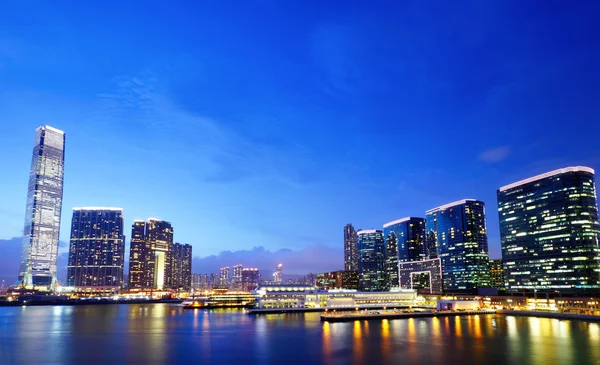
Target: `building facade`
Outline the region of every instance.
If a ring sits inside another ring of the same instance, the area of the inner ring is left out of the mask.
[[[135,220],[132,229],[132,233],[130,245],[129,289],[149,289],[160,290],[173,289],[172,259],[173,241],[173,228],[171,223],[153,218],[151,218],[146,221]]]
[[[358,265],[359,279],[359,290],[364,291],[381,291],[387,289],[386,281],[385,262],[385,253],[383,232],[380,230],[362,230],[357,232],[358,240],[358,249],[359,261]]]
[[[489,287],[489,267],[488,246],[485,215],[485,206],[483,202],[472,199],[465,199],[426,211],[426,224],[427,238],[432,241],[427,243],[430,258],[440,258],[442,266],[443,289],[448,292],[473,292],[480,288]]]
[[[117,291],[123,287],[123,274],[125,247],[123,212],[121,208],[91,208],[74,208],[72,218],[67,279],[67,286],[74,286],[79,290],[88,291]]]
[[[490,287],[497,289],[505,289],[505,278],[503,269],[502,260],[500,259],[490,260]]]
[[[191,275],[192,257],[192,246],[188,244],[173,243],[171,265],[172,277],[171,288],[179,290],[188,291],[192,288],[191,280],[192,274]]]
[[[503,264],[508,290],[531,291],[597,291],[600,287],[599,242],[600,228],[598,222],[598,212],[594,171],[590,167],[566,167],[501,187],[497,192]]]
[[[358,290],[358,272],[352,271],[338,270],[340,271],[336,271],[316,274],[316,287],[327,290],[334,289],[343,289]]]
[[[400,262],[420,261],[426,259],[425,232],[425,218],[406,217],[395,221],[384,224],[383,228],[385,242],[386,258],[386,272],[389,288],[399,287],[398,266]]]
[[[357,234],[352,224],[347,224],[344,228],[344,271],[358,271],[358,263]]]
[[[258,287],[260,276],[258,268],[243,268],[242,273],[242,290],[249,292],[256,289]]]
[[[235,290],[241,290],[242,288],[242,276],[243,266],[240,264],[233,266],[232,284],[232,288]]]
[[[230,283],[230,267],[222,267],[224,268],[220,268],[220,283],[219,285],[223,287],[229,287]]]
[[[273,275],[273,279],[274,283],[279,284],[281,284],[283,280],[283,276],[282,269],[283,271],[282,264],[278,264],[276,268],[276,270]]]
[[[59,241],[63,191],[65,144],[65,132],[49,126],[41,126],[36,129],[34,145],[30,170],[23,240],[19,273],[19,285],[23,287],[47,290],[51,289],[56,283],[57,262]]]
[[[399,263],[399,286],[403,289],[414,289],[420,292],[432,294],[441,294],[443,290],[442,274],[441,259],[437,258],[418,261],[403,262]]]

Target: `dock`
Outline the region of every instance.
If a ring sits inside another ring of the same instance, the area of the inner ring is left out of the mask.
[[[328,313],[321,315],[321,321],[334,322],[344,322],[360,320],[370,320],[393,319],[402,319],[428,317],[445,317],[452,316],[475,315],[483,315],[496,314],[496,311],[491,309],[482,309],[480,310],[450,311],[425,311],[403,312],[395,312],[391,311],[381,312],[345,313]]]

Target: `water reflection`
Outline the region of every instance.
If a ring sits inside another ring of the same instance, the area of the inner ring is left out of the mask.
[[[354,323],[353,328],[353,351],[354,355],[353,359],[355,364],[363,364],[364,349],[363,348],[363,337],[361,325],[359,320],[352,322]]]

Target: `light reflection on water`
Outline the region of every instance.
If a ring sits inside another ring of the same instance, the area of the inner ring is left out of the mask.
[[[137,305],[0,308],[0,364],[80,364],[89,365],[114,363],[151,364],[273,364],[277,363],[294,364],[451,364],[579,364],[600,364],[600,324],[594,323],[537,318],[485,315],[454,317],[329,323],[320,321],[318,313],[284,315],[252,316],[233,310],[184,310],[180,307],[161,304]]]

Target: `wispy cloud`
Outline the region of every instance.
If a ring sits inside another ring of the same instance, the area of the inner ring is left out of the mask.
[[[511,151],[510,146],[502,146],[500,147],[486,150],[480,153],[478,157],[479,160],[489,163],[494,163],[499,162],[507,158]]]

